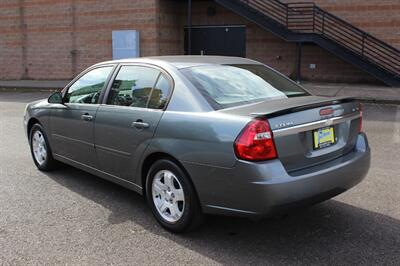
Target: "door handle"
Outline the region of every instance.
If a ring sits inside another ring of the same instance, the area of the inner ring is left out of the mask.
[[[138,129],[140,129],[149,128],[150,126],[149,124],[144,122],[141,120],[137,120],[137,121],[132,123],[132,126]]]
[[[89,113],[86,113],[82,115],[81,118],[82,120],[87,121],[92,121],[93,120],[93,116],[88,114]]]

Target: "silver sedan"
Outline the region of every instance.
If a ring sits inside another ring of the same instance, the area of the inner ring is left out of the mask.
[[[285,211],[299,205],[308,205],[328,199],[351,188],[362,180],[370,167],[370,151],[366,136],[362,131],[362,112],[360,104],[350,98],[329,98],[313,96],[300,86],[274,70],[256,61],[241,58],[197,56],[175,56],[132,59],[99,63],[89,68],[79,75],[61,92],[54,93],[47,99],[31,103],[26,107],[24,122],[34,162],[41,171],[53,170],[60,161],[121,185],[145,196],[155,217],[162,226],[173,232],[189,231],[202,223],[204,213],[259,218]]]

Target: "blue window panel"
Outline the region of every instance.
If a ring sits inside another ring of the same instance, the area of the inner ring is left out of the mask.
[[[114,60],[118,59],[133,58],[140,56],[139,36],[139,32],[135,30],[123,30],[119,31],[112,31],[112,40],[113,58]]]

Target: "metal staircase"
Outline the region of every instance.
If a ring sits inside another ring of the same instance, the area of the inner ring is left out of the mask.
[[[322,9],[311,2],[301,3],[283,3],[277,0],[213,0],[219,4],[244,17],[281,38],[287,41],[301,43],[308,42],[312,42],[316,44],[373,76],[390,86],[400,86],[400,50],[397,49],[330,13]]]

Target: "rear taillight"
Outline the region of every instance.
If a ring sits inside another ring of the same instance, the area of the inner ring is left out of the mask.
[[[363,115],[362,106],[360,102],[358,108],[359,109],[360,117],[359,126],[360,127],[358,128],[360,133],[362,130],[362,117]]]
[[[259,161],[272,159],[277,158],[277,154],[273,139],[273,135],[269,125],[268,121],[264,120],[257,120],[259,119],[249,122],[237,138],[234,145],[236,156],[240,159],[254,161]]]

